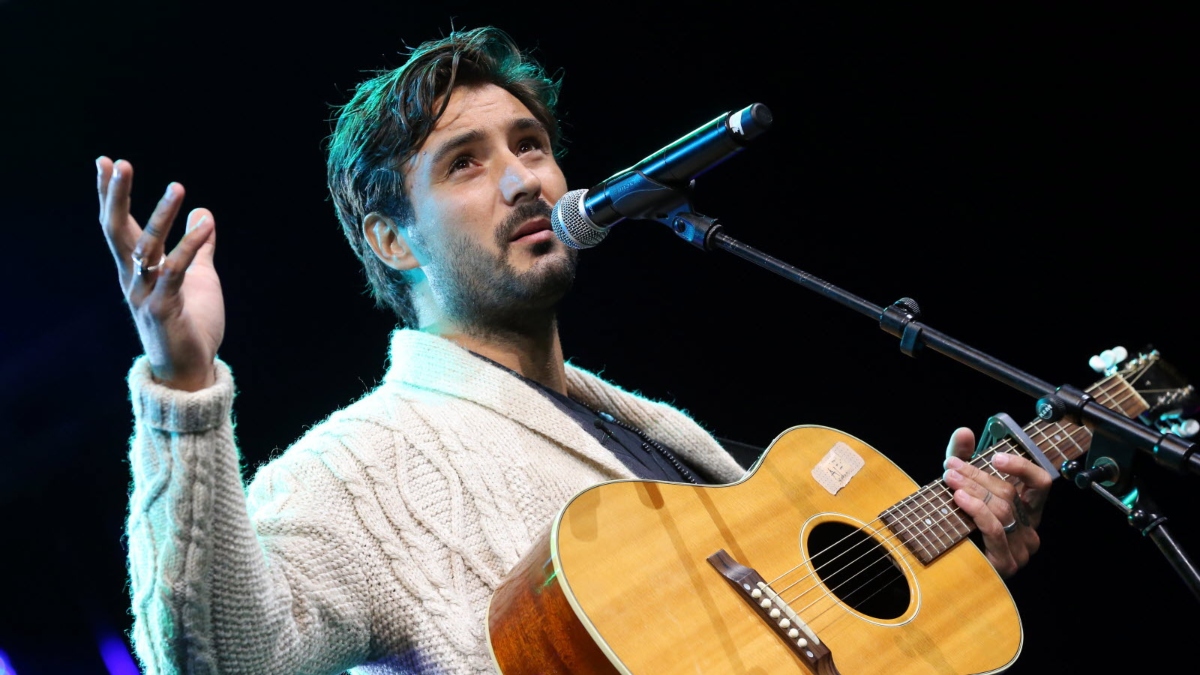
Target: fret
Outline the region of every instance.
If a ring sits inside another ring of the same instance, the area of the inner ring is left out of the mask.
[[[939,479],[884,511],[879,517],[918,560],[927,564],[968,536],[977,528],[972,519],[955,504],[949,487]],[[1051,462],[1058,465],[1087,454],[1092,438],[1092,432],[1088,427],[1064,421],[1048,422],[1038,419],[1023,429]],[[1148,410],[1150,406],[1121,375],[1110,375],[1085,391],[1098,403],[1132,418]],[[1010,439],[1004,439],[976,455],[970,463],[980,470],[1010,482],[1017,481],[992,466],[991,459],[996,453],[1026,454],[1022,448]]]
[[[928,528],[923,526],[916,502],[921,493],[919,491],[905,503],[905,521],[908,534],[914,539],[920,542],[923,551],[931,560],[939,554],[938,546],[929,535]]]
[[[936,509],[932,507],[929,495],[936,489],[932,484],[928,489],[918,492],[916,501],[920,512],[918,516],[921,527],[925,528],[925,531],[935,539],[935,556],[946,550],[957,541],[949,535],[942,523],[944,519],[938,514]]]
[[[884,522],[900,539],[908,550],[920,560],[926,563],[931,562],[941,552],[932,547],[928,539],[921,536],[923,532],[916,526],[916,522],[912,517],[911,497],[885,511],[880,517]]]
[[[939,506],[938,511],[943,517],[945,522],[950,524],[955,536],[955,543],[970,534],[972,529],[964,515],[957,507],[953,500],[952,492],[946,484],[939,481],[933,491],[939,495]]]
[[[1026,433],[1030,436],[1051,462],[1060,465],[1071,458],[1058,444],[1065,440],[1069,440],[1069,436],[1056,429],[1052,429],[1050,424],[1042,422],[1037,422],[1025,428]]]
[[[952,514],[954,514],[952,497],[944,484],[933,483],[924,491],[926,504],[928,508],[927,515],[945,536],[946,541],[942,550],[947,550],[963,537],[970,532],[960,517],[952,518]]]

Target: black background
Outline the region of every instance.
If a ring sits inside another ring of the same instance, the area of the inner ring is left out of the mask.
[[[93,159],[103,153],[135,165],[135,214],[144,219],[168,180],[186,185],[186,207],[207,206],[216,214],[228,326],[221,353],[238,378],[237,429],[247,467],[257,466],[335,408],[353,401],[382,375],[391,320],[373,307],[325,194],[323,152],[331,105],[343,102],[364,71],[399,65],[403,47],[459,28],[500,25],[563,78],[562,112],[570,151],[562,162],[571,188],[587,187],[729,110],[761,101],[774,113],[775,126],[744,152],[697,180],[695,208],[724,222],[727,233],[877,306],[908,295],[921,304],[925,324],[1051,384],[1086,386],[1098,379],[1087,359],[1108,347],[1155,348],[1185,376],[1200,377],[1194,277],[1195,175],[1193,22],[1152,5],[902,10],[867,7],[767,9],[764,4],[734,3],[670,10],[635,4],[337,2],[317,5],[162,1],[65,2],[0,2],[3,162],[0,205],[6,255],[1,267],[0,364],[0,645],[17,673],[104,673],[96,636],[130,628],[122,532],[129,478],[125,455],[132,420],[123,376],[139,349],[96,218]],[[1032,398],[936,352],[907,357],[875,320],[725,253],[695,250],[658,223],[627,222],[582,257],[576,290],[561,309],[562,340],[568,356],[626,386],[683,406],[718,435],[764,446],[792,424],[824,424],[866,439],[922,484],[937,478],[949,432],[1006,411],[1023,424],[1035,417]],[[1025,623],[1025,649],[1011,672],[1111,672],[1188,660],[1197,599],[1154,546],[1099,497],[1060,480],[1047,507],[1041,552],[1008,584]],[[1136,471],[1185,551],[1200,553],[1195,480],[1140,459]]]

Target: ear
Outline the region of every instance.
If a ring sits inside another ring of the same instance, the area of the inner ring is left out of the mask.
[[[384,264],[401,271],[409,271],[419,267],[420,263],[407,239],[393,220],[376,212],[372,212],[365,216],[362,226],[365,239],[374,253]]]

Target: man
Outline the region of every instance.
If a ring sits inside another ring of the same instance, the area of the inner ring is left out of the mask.
[[[147,672],[334,673],[357,666],[365,673],[491,673],[484,631],[486,608],[492,592],[572,495],[603,481],[638,477],[683,482],[729,483],[746,472],[711,435],[678,409],[630,393],[564,361],[554,310],[572,283],[576,257],[549,230],[551,207],[568,189],[556,158],[560,138],[555,113],[558,87],[498,29],[454,32],[415,48],[404,66],[364,82],[341,110],[329,146],[328,177],[337,214],[379,303],[394,312],[402,327],[392,334],[388,374],[378,387],[309,431],[244,487],[231,421],[233,386],[230,368],[217,357],[225,326],[221,289],[213,264],[216,219],[206,208],[191,210],[182,240],[167,255],[164,243],[184,196],[183,186],[171,183],[143,230],[128,212],[134,169],[126,160],[97,159],[100,219],[145,351],[128,375],[136,427],[130,455],[134,479],[128,527],[135,646]],[[1018,488],[961,462],[975,443],[969,429],[958,429],[950,439],[947,481],[983,534],[989,559],[1004,577],[1019,569],[1038,546],[1036,530],[1049,480],[1047,473],[1019,457],[998,458],[996,467],[1019,479]]]

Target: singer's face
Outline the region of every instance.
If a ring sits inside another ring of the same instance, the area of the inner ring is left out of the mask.
[[[467,321],[485,320],[494,314],[553,307],[568,289],[574,277],[575,253],[554,236],[550,223],[551,208],[566,191],[566,181],[553,155],[546,129],[519,100],[498,86],[456,87],[438,124],[407,167],[405,179],[415,218],[405,232],[438,308],[450,318]]]

